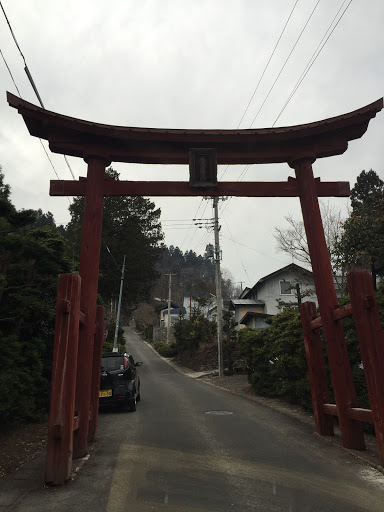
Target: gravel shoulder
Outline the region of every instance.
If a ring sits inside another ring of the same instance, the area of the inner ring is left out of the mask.
[[[47,430],[48,426],[46,422],[43,423],[31,423],[15,426],[9,431],[0,434],[0,478],[4,477],[16,471],[24,464],[32,460],[42,452],[46,448]]]

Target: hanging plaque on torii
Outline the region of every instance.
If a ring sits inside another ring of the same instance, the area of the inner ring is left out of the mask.
[[[65,479],[68,469],[67,461],[60,473],[55,465],[54,461],[63,463],[63,453],[79,457],[87,454],[87,439],[93,440],[96,432],[97,420],[98,387],[101,349],[94,341],[95,331],[97,286],[104,196],[206,196],[299,197],[301,204],[321,318],[315,321],[309,313],[311,329],[318,330],[322,326],[327,350],[336,406],[327,403],[327,394],[321,386],[314,390],[312,385],[317,366],[322,367],[321,352],[311,358],[307,354],[317,429],[321,434],[332,434],[331,416],[336,413],[339,418],[344,447],[361,449],[365,446],[361,421],[373,416],[358,407],[341,319],[346,315],[339,307],[317,197],[336,196],[349,196],[350,191],[348,182],[323,182],[313,177],[312,164],[317,159],[341,154],[346,151],[349,141],[360,138],[366,131],[369,123],[383,107],[383,99],[350,113],[313,123],[280,128],[237,130],[158,129],[112,126],[76,119],[45,110],[8,93],[8,103],[22,115],[31,135],[47,140],[53,152],[84,158],[88,165],[87,179],[51,181],[50,194],[57,196],[85,196],[85,204],[80,262],[81,290],[67,281],[63,285],[63,298],[70,293],[80,293],[80,311],[74,321],[78,334],[77,370],[77,386],[73,386],[73,375],[69,376],[71,384],[76,390],[76,405],[65,405],[72,416],[74,437],[66,437],[66,445],[61,441],[61,452],[57,456],[57,439],[63,439],[63,427],[54,423],[51,410],[47,452],[46,480],[59,482]],[[161,164],[182,164],[190,166],[190,182],[138,181],[117,181],[105,176],[105,168],[113,162]],[[288,163],[297,176],[284,182],[217,182],[217,165],[253,164]],[[376,404],[374,423],[376,431],[384,421],[384,388],[380,396],[376,388],[369,398]],[[64,315],[70,315],[69,301],[65,298],[59,303]],[[61,317],[58,312],[54,344],[63,340],[58,325]],[[381,432],[381,459],[384,464],[384,432]],[[62,399],[59,395],[51,398],[51,408]],[[377,359],[384,362],[384,343],[378,350],[383,354]],[[96,332],[101,332],[99,311]],[[310,337],[303,323],[305,336]]]

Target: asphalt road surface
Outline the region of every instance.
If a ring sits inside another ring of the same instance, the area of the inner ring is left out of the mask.
[[[76,480],[63,487],[42,489],[31,493],[15,507],[14,511],[97,512],[191,511],[195,512],[238,511],[276,512],[319,511],[356,512],[363,511],[384,512],[384,475],[360,463],[343,451],[322,441],[313,433],[314,428],[267,407],[193,379],[176,371],[160,358],[131,330],[127,328],[127,348],[136,360],[144,363],[140,370],[142,400],[138,403],[136,413],[122,410],[101,412],[97,444],[88,462]]]

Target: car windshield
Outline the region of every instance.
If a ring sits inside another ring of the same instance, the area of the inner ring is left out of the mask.
[[[108,357],[102,358],[102,367],[106,372],[122,369],[124,369],[124,357],[122,356],[115,356],[113,357]]]

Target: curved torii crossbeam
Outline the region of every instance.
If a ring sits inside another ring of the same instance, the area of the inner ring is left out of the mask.
[[[48,140],[50,148],[53,152],[84,158],[91,156],[101,156],[109,161],[134,163],[169,164],[189,164],[188,149],[198,147],[217,148],[217,164],[254,164],[292,162],[306,155],[314,159],[338,155],[345,152],[350,141],[361,137],[367,129],[369,122],[383,107],[383,99],[350,113],[316,122],[294,126],[278,128],[230,130],[166,129],[125,127],[89,122],[48,111],[25,101],[7,92],[8,103],[22,115],[31,135]]]
[[[318,196],[349,196],[349,183],[322,183],[313,177],[312,164],[316,159],[345,153],[349,141],[360,138],[366,131],[370,120],[383,108],[383,98],[351,113],[308,124],[279,128],[236,130],[180,130],[113,126],[80,120],[45,110],[8,93],[8,103],[22,115],[31,135],[48,140],[51,151],[83,158],[88,164],[87,178],[79,181],[51,181],[51,195],[85,195],[85,205],[80,263],[81,289],[81,313],[76,316],[70,342],[66,331],[66,343],[72,347],[77,340],[79,318],[83,325],[79,334],[76,397],[77,419],[74,423],[74,395],[61,405],[64,391],[75,389],[74,375],[64,376],[60,373],[64,364],[59,356],[54,356],[50,419],[47,452],[46,481],[61,483],[69,477],[72,448],[74,458],[87,454],[87,438],[92,441],[96,435],[101,347],[94,345],[97,286],[100,253],[103,201],[104,195],[168,195],[299,196],[301,205],[321,317],[316,319],[316,309],[302,308],[304,339],[310,339],[315,330],[322,326],[326,345],[336,405],[328,404],[329,394],[319,334],[315,351],[305,342],[317,431],[321,434],[333,435],[332,414],[338,414],[344,447],[364,450],[365,445],[361,422],[373,417],[382,462],[384,465],[384,394],[377,383],[384,383],[384,376],[380,363],[384,363],[384,343],[363,361],[364,367],[371,368],[373,377],[367,381],[372,411],[358,408],[341,319],[347,314],[345,309],[339,307],[318,202]],[[295,170],[296,178],[289,178],[287,182],[250,183],[224,182],[202,187],[182,182],[146,182],[116,181],[105,178],[105,167],[113,161],[133,163],[168,164],[190,164],[190,151],[197,148],[203,151],[212,150],[219,164],[259,164],[287,162]],[[63,342],[60,315],[70,313],[69,297],[74,296],[73,289],[79,290],[79,283],[70,286],[66,280],[61,301],[56,304],[64,309],[56,315],[55,346]],[[102,333],[102,316],[99,311],[96,332]],[[74,431],[73,441],[64,422],[70,423],[70,432]],[[94,353],[93,372],[89,361]]]

